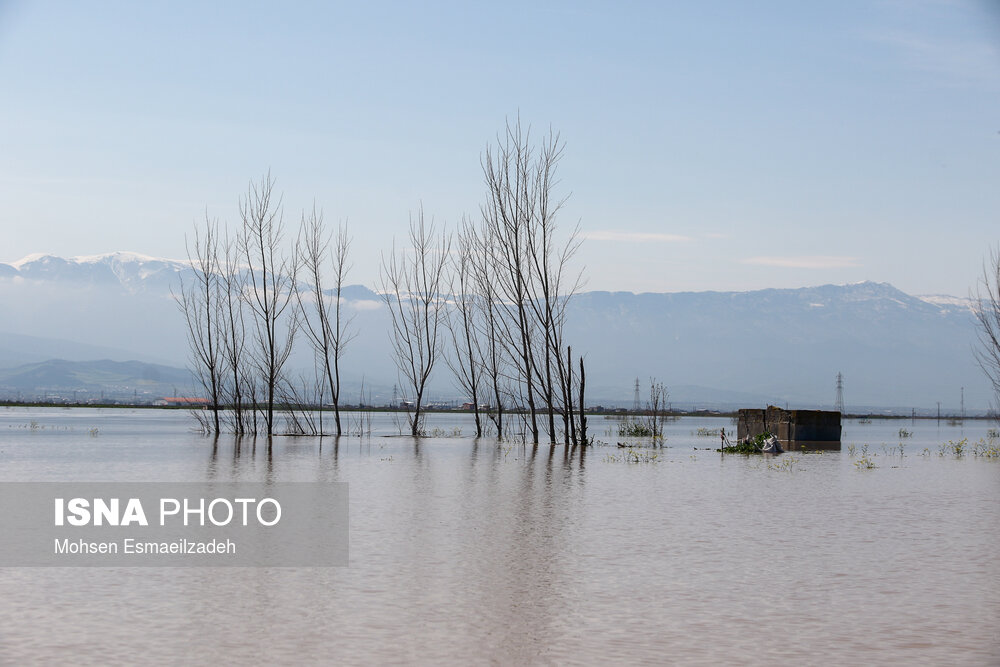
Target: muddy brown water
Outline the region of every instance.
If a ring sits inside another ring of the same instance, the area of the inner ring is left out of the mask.
[[[844,422],[843,450],[749,458],[716,454],[718,436],[697,435],[699,429],[731,428],[729,419],[685,418],[669,424],[665,448],[638,448],[640,462],[629,462],[614,420],[591,419],[591,430],[608,445],[582,449],[498,443],[467,438],[472,422],[458,415],[432,415],[427,428],[459,437],[400,438],[390,418],[376,415],[372,438],[276,438],[271,453],[258,442],[212,441],[190,431],[190,417],[178,411],[0,408],[0,481],[347,481],[350,485],[350,566],[338,568],[0,568],[0,664],[296,664],[341,663],[494,664],[1000,664],[1000,461],[973,457],[971,447],[992,424],[896,421]],[[940,446],[964,438],[970,443],[960,458]],[[864,446],[875,469],[855,466]]]

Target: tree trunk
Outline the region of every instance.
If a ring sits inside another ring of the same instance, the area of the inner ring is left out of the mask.
[[[588,445],[585,406],[585,371],[583,358],[581,355],[580,362],[579,404],[580,424],[580,443],[585,446]]]

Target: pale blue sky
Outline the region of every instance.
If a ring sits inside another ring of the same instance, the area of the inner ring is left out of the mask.
[[[567,142],[561,173],[565,192],[573,192],[563,216],[567,227],[579,220],[588,239],[578,258],[587,266],[588,288],[654,291],[783,287],[872,280],[890,282],[911,293],[967,294],[989,246],[1000,239],[1000,3],[991,0],[824,2],[295,3],[12,3],[0,1],[0,223],[4,234],[0,262],[38,251],[69,256],[123,250],[170,257],[183,256],[183,235],[204,212],[233,221],[247,181],[270,168],[284,194],[289,222],[315,199],[331,220],[348,218],[355,241],[353,281],[374,284],[379,253],[405,232],[408,212],[419,204],[447,224],[476,211],[483,191],[478,156],[507,118],[519,113],[539,131],[552,124]]]

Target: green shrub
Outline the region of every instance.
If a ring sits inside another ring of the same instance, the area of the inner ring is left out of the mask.
[[[723,453],[740,454],[748,455],[755,454],[761,454],[766,440],[771,437],[770,433],[765,432],[745,441],[739,441],[733,445],[729,445],[717,450]]]

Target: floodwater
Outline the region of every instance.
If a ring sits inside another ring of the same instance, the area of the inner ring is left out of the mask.
[[[698,429],[733,428],[729,419],[685,418],[669,424],[665,449],[639,449],[636,463],[618,446],[614,420],[593,417],[590,430],[609,445],[586,449],[473,442],[466,415],[432,415],[427,426],[441,435],[459,427],[466,437],[400,438],[388,416],[376,415],[372,437],[276,438],[270,456],[262,442],[213,441],[191,432],[191,418],[180,411],[0,408],[0,481],[347,481],[350,486],[350,567],[331,568],[0,568],[0,664],[276,664],[359,663],[484,664],[895,664],[1000,665],[1000,460],[974,456],[972,447],[992,425],[985,422],[883,421],[844,424],[844,450],[763,457],[720,456],[717,436],[697,435]],[[963,456],[940,445],[969,438]],[[865,446],[871,469],[856,466]]]

